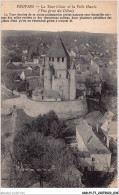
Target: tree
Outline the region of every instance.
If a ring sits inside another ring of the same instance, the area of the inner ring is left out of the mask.
[[[17,85],[15,81],[15,79],[17,75],[17,73],[11,70],[12,71],[8,71],[10,72],[4,74],[4,79],[6,87],[12,91],[16,89]]]
[[[83,176],[82,180],[83,178],[83,182],[86,186],[87,187],[108,187],[109,185],[110,184],[111,184],[115,176],[115,170],[114,172],[110,172],[94,171],[87,171],[85,172],[84,172]]]
[[[10,60],[13,62],[21,62],[22,60],[22,59],[21,55],[17,55],[15,52],[14,55],[12,55]]]
[[[10,150],[9,149],[10,162],[9,160],[10,171],[8,183],[9,187],[28,187],[30,184],[31,186],[34,180],[34,174],[33,170],[31,173],[30,168],[22,166],[22,164]]]
[[[29,85],[29,84],[27,80],[22,80],[19,84],[18,88],[17,88],[19,92],[24,92],[28,91]]]
[[[38,132],[33,132],[23,135],[21,132],[17,134],[14,140],[14,154],[17,161],[21,163],[24,169],[26,167],[32,171],[33,170],[39,178],[40,186],[43,187],[43,182],[48,172],[51,168],[52,162],[51,156],[49,150],[49,146],[47,140],[43,135]]]
[[[65,126],[64,122],[60,120],[59,120],[58,116],[53,112],[55,111],[52,111],[47,114],[42,115],[44,116],[39,115],[31,124],[24,124],[22,130],[18,131],[14,139],[13,146],[13,153],[16,160],[15,162],[19,162],[22,167],[24,171],[28,169],[31,172],[35,173],[36,177],[35,176],[36,180],[40,182],[40,187],[43,187],[43,182],[46,181],[52,186],[57,187],[68,187],[79,186],[80,174],[79,172],[78,175],[78,179],[74,175],[72,170],[72,174],[71,172],[72,167],[74,167],[75,158],[70,148],[66,145],[65,141],[61,138],[64,132]],[[71,180],[70,175],[71,174],[73,179],[74,180]],[[75,167],[74,170],[78,170]]]
[[[81,180],[81,176],[79,171],[78,171],[74,165],[75,159],[75,158],[72,152],[68,146],[67,146],[63,140],[57,139],[51,138],[53,139],[49,139],[48,142],[50,145],[51,152],[51,156],[53,160],[53,165],[52,163],[53,169],[50,180],[50,186],[53,187],[77,187],[82,186]]]
[[[112,94],[113,96],[114,91],[113,86],[108,82],[103,82],[102,87],[102,95],[106,96],[104,95],[108,94],[106,95]]]
[[[25,124],[26,129],[24,132],[24,130],[17,133],[13,143],[13,148],[14,156],[16,160],[15,162],[19,162],[19,163],[22,168],[24,172],[25,175],[27,172],[26,170],[32,171],[36,176],[36,181],[37,179],[40,183],[40,187],[43,187],[43,182],[46,181],[50,184],[49,185],[57,187],[58,186],[67,187],[65,186],[71,187],[75,183],[77,186],[76,181],[77,180],[73,175],[74,179],[75,180],[71,181],[70,180],[70,174],[68,173],[72,170],[70,170],[73,165],[74,161],[74,157],[70,149],[65,143],[64,141],[60,139],[56,139],[50,136],[47,136],[47,137],[40,133],[35,131],[30,131],[28,126],[26,125]],[[55,183],[53,178],[57,178]],[[80,173],[79,176],[80,178]],[[61,179],[64,178],[63,180]]]
[[[45,136],[49,136],[50,135],[56,138],[62,138],[65,131],[65,128],[66,126],[64,122],[60,120],[54,111],[50,111],[48,114],[40,115],[34,120],[33,119],[32,126],[32,127],[34,130],[44,134]]]
[[[81,175],[79,171],[73,166],[72,166],[68,168],[67,169],[64,173],[63,173],[55,171],[52,175],[51,179],[50,180],[50,187],[61,187],[59,188],[66,187],[64,188],[68,187],[66,188],[71,187],[69,188],[74,187],[82,187],[85,185],[82,185],[81,179]]]
[[[23,69],[23,64],[21,62],[17,67],[17,69]]]

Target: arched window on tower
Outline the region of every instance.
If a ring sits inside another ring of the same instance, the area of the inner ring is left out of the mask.
[[[64,62],[64,58],[62,58],[62,62]]]
[[[54,61],[54,57],[52,57],[52,63]]]
[[[43,69],[41,74],[44,75],[44,71]]]
[[[57,62],[61,61],[60,60],[59,56],[57,59]]]

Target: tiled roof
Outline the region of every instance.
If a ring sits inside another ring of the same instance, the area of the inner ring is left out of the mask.
[[[37,96],[43,94],[44,94],[44,89],[42,88],[37,87],[33,92],[32,94],[35,96]]]
[[[24,69],[23,71],[25,75],[25,77],[34,76],[39,76],[40,72],[39,74],[39,70],[32,70]],[[22,72],[22,69],[19,73],[20,76]]]
[[[45,96],[50,99],[50,98],[61,99],[60,95],[54,90],[45,90]]]
[[[47,54],[48,57],[69,57],[69,55],[61,39],[62,38],[57,38],[49,49],[48,53]]]
[[[12,65],[13,63],[16,67],[17,66],[19,65],[24,63],[20,62],[12,62]]]
[[[86,146],[88,150],[91,154],[103,154],[107,153],[106,154],[110,153],[110,152],[107,147],[103,145],[103,144],[99,139],[94,133],[92,130],[92,127],[88,125],[87,121],[83,120],[82,119],[77,127],[77,130],[82,139]]]

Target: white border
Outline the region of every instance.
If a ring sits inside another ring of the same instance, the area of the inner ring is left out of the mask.
[[[119,195],[119,175],[118,177],[118,188],[42,188],[20,188],[1,188],[1,195],[4,194],[4,195],[11,194],[18,195],[23,194],[27,195],[26,194],[30,195],[30,194],[34,195],[44,194],[63,194],[85,194],[82,192],[88,192],[88,194],[99,194],[99,192],[101,192],[100,194],[107,194],[105,193],[106,191],[108,195],[110,191],[110,194],[118,194],[114,192],[118,192]],[[119,37],[116,39],[118,40],[117,53],[117,58],[118,62],[117,63],[117,68],[119,65]],[[118,2],[118,0],[94,0],[97,1],[113,1]],[[0,40],[0,60],[1,58],[1,38]],[[119,12],[119,2],[117,7],[118,9],[118,14]],[[118,26],[118,29],[117,36],[119,32],[119,24]],[[1,35],[1,25],[0,27],[0,37]],[[118,105],[118,115],[119,113],[119,103]],[[40,1],[38,0],[28,0],[31,1]],[[1,68],[0,70],[0,79],[1,77]],[[118,85],[118,94],[119,92],[119,83]],[[1,163],[0,165],[0,174],[1,172]],[[26,0],[18,0],[19,1],[28,1]],[[71,0],[74,1],[82,1],[80,0]],[[86,1],[94,1],[92,0],[83,0]],[[119,75],[119,67],[117,73]],[[3,0],[4,1],[11,1],[11,0]],[[0,4],[0,11],[1,9],[1,2]],[[118,121],[118,128],[119,126],[119,119]],[[119,150],[119,143],[118,145],[118,152]],[[119,154],[118,156],[118,163],[119,161]],[[1,124],[1,118],[0,120],[0,126]],[[41,1],[45,1],[46,0],[39,0]],[[58,0],[59,1],[65,1],[63,0]],[[118,78],[118,84],[119,82],[119,77]],[[119,13],[118,15],[118,20],[119,18]],[[119,127],[118,129],[118,134],[119,132]],[[1,98],[0,99],[0,104],[1,102]],[[12,0],[13,1],[17,1],[16,0]],[[52,1],[50,0],[48,0],[46,1]],[[57,1],[56,0],[52,0],[53,1]],[[119,101],[119,97],[118,95],[118,99]],[[70,0],[65,0],[68,1]],[[1,65],[1,60],[0,63]],[[1,82],[0,85],[1,87]],[[0,112],[1,114],[1,109]],[[1,142],[1,137],[0,140]],[[1,150],[0,153],[1,155]],[[0,96],[1,97],[1,93]]]

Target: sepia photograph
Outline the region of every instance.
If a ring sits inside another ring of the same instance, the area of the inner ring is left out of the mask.
[[[8,188],[86,188],[106,188],[117,188],[117,157],[118,153],[117,142],[117,41],[117,5],[116,1],[100,2],[83,1],[67,2],[57,2],[13,1],[2,1],[1,4],[1,188]]]

